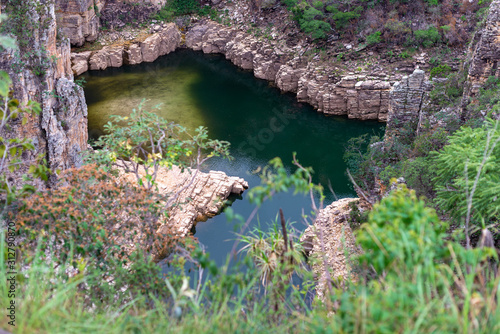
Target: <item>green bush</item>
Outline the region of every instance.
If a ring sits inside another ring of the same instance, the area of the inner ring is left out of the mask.
[[[169,0],[167,4],[156,13],[153,18],[160,21],[171,21],[177,16],[196,14],[202,16],[207,16],[214,20],[218,20],[218,15],[217,10],[207,5],[202,6],[199,1],[195,0]]]
[[[430,27],[429,29],[425,30],[416,30],[414,33],[415,40],[417,44],[421,45],[426,48],[436,45],[440,42],[441,38],[438,29],[434,27]]]
[[[381,33],[382,32],[378,31],[371,34],[366,37],[366,42],[368,45],[377,44],[381,42]]]
[[[325,5],[323,1],[321,1],[317,0],[319,1],[314,1],[312,5],[313,5],[313,7],[319,10],[322,10],[324,6]]]
[[[448,254],[448,250],[444,246],[446,225],[440,221],[434,210],[427,208],[422,200],[418,200],[414,192],[403,185],[399,190],[393,192],[374,207],[368,218],[369,222],[362,227],[357,236],[358,243],[366,250],[371,250],[359,258],[362,264],[370,264],[378,274],[385,272],[398,272],[398,270],[410,270],[422,264],[434,266],[434,262],[429,263],[430,258],[444,259]]]
[[[447,76],[451,71],[452,70],[450,66],[446,64],[442,65],[439,65],[431,69],[430,73],[430,77],[431,79],[434,77],[440,77]]]
[[[317,39],[324,39],[329,31],[331,30],[331,26],[326,22],[318,20],[311,20],[313,21],[303,22],[301,25],[302,30],[307,33],[311,34],[311,37],[316,40]]]
[[[483,220],[487,222],[497,219],[500,212],[500,171],[500,128],[499,121],[488,120],[482,127],[476,128],[463,127],[449,137],[449,143],[439,152],[432,154],[433,161],[437,176],[433,179],[437,184],[437,204],[455,218],[461,218],[468,216],[468,205],[470,205],[471,215],[475,224],[480,224]]]
[[[363,8],[362,6],[358,6],[353,9],[355,10],[344,12],[338,9],[335,5],[330,5],[332,6],[327,6],[327,11],[331,12],[333,16],[331,16],[335,23],[337,29],[341,29],[345,28],[349,24],[351,20],[356,19],[360,17],[362,12],[363,12]]]

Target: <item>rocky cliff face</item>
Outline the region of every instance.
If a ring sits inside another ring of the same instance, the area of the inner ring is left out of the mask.
[[[100,24],[98,15],[102,10],[105,4],[106,0],[56,0],[55,3],[56,7],[58,27],[64,35],[69,38],[71,44],[77,46],[81,46],[86,42],[92,42],[96,40],[98,36]]]
[[[166,3],[166,0],[55,0],[58,27],[63,35],[69,38],[71,45],[79,47],[84,45],[87,42],[93,42],[98,38],[99,30],[102,26],[113,29],[124,27],[127,23],[138,22],[142,22],[147,19]]]
[[[35,156],[41,153],[46,156],[49,166],[53,170],[62,169],[80,165],[81,160],[79,152],[87,148],[87,109],[83,89],[74,84],[70,61],[70,44],[68,39],[58,39],[54,2],[49,0],[41,1],[30,0],[24,5],[28,10],[29,20],[36,23],[29,34],[20,34],[18,39],[27,38],[18,52],[3,52],[0,56],[0,69],[8,72],[13,81],[13,88],[14,96],[24,105],[30,100],[39,102],[42,107],[42,113],[37,117],[31,117],[26,125],[14,124],[7,136],[20,136],[32,139],[35,146],[35,151],[22,157],[28,163]]]
[[[469,102],[474,99],[482,86],[490,76],[500,77],[500,69],[497,67],[500,60],[500,0],[494,0],[491,4],[484,29],[478,32],[480,34],[479,41],[474,47],[472,53],[468,73],[467,83],[464,92],[462,103],[464,113],[463,117],[467,119],[467,112],[466,108]]]
[[[389,103],[388,122],[386,132],[386,139],[398,134],[401,128],[410,126],[415,132],[423,115],[422,110],[429,91],[432,89],[432,84],[426,79],[424,70],[416,69],[410,76],[406,76],[400,81],[395,84],[389,95]]]
[[[131,43],[107,46],[100,50],[95,52],[89,52],[75,53],[71,54],[72,64],[72,68],[75,75],[79,75],[89,70],[103,70],[109,67],[120,67],[124,64],[134,65],[144,62],[152,62],[159,57],[167,54],[173,51],[181,45],[181,33],[174,23],[163,24],[159,32],[153,34]]]
[[[253,71],[255,76],[275,83],[282,91],[296,93],[299,101],[308,103],[325,114],[338,115],[346,115],[350,118],[355,118],[364,120],[371,119],[386,121],[389,103],[389,91],[391,87],[386,76],[375,77],[359,76],[354,75],[341,78],[334,68],[307,61],[304,57],[294,56],[293,50],[284,48],[279,49],[235,28],[227,27],[214,22],[205,21],[196,24],[186,33],[185,42],[187,47],[207,53],[222,53],[236,65],[244,69]]]

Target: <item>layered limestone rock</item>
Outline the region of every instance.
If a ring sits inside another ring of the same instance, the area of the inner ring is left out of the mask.
[[[338,282],[345,278],[356,279],[353,276],[350,257],[360,253],[360,249],[355,242],[355,238],[347,220],[351,210],[349,204],[353,202],[356,203],[360,200],[356,198],[345,198],[334,202],[330,205],[320,211],[316,219],[312,225],[306,229],[301,239],[307,254],[311,260],[313,272],[317,281],[316,290],[316,294],[319,299],[324,301],[328,293],[328,282]]]
[[[196,51],[200,50],[206,53],[221,53],[236,65],[247,70],[252,70],[256,77],[275,83],[281,91],[296,93],[298,101],[308,103],[321,112],[331,115],[346,115],[350,118],[365,120],[371,119],[386,122],[389,105],[389,93],[391,86],[387,78],[377,78],[361,75],[339,76],[334,68],[307,61],[304,57],[292,57],[290,50],[281,50],[237,29],[225,26],[212,21],[202,21],[189,28],[185,36],[185,46]],[[88,70],[101,70],[111,67],[118,67],[124,64],[134,65],[143,62],[152,62],[160,56],[170,53],[181,45],[181,34],[174,22],[162,27],[158,33],[147,36],[140,41],[105,47],[101,50],[92,53],[72,54],[73,70],[76,76]]]
[[[143,40],[124,45],[120,44],[116,45],[106,46],[100,51],[76,53],[71,54],[72,64],[72,68],[75,75],[79,75],[83,73],[87,70],[103,70],[109,67],[120,67],[124,64],[128,64],[132,65],[144,62],[153,62],[159,57],[167,54],[175,50],[181,44],[181,34],[175,23],[168,23],[159,32],[146,37]]]
[[[96,40],[98,36],[100,24],[98,15],[105,5],[106,0],[56,0],[55,2],[57,14],[57,20],[58,26],[62,33],[69,38],[72,45],[81,46],[87,41],[92,42]]]
[[[158,172],[156,182],[160,193],[175,199],[168,208],[168,220],[166,224],[169,228],[173,228],[182,236],[186,236],[197,222],[206,220],[218,214],[224,205],[227,198],[232,194],[241,194],[244,190],[248,188],[248,183],[241,178],[227,176],[224,172],[216,171],[211,171],[206,173],[189,170],[182,171],[179,167],[173,165],[172,169],[161,168]],[[135,182],[136,176],[131,173],[123,173],[123,170],[121,175],[131,182]],[[163,230],[160,228],[159,233]]]
[[[352,76],[341,78],[334,69],[327,66],[321,66],[314,62],[307,62],[303,57],[291,57],[289,50],[281,50],[237,29],[228,27],[209,21],[205,21],[195,24],[186,34],[185,42],[187,47],[196,50],[201,50],[205,53],[222,53],[236,65],[244,69],[252,70],[255,76],[275,83],[282,91],[296,93],[299,101],[308,103],[325,114],[338,115],[346,115],[350,118],[386,121],[389,104],[389,92],[391,88],[389,81],[361,76]]]
[[[498,66],[500,59],[500,0],[494,0],[490,5],[489,12],[486,23],[485,28],[480,31],[480,37],[479,41],[475,46],[470,63],[468,74],[467,83],[465,87],[462,103],[464,110],[464,117],[468,119],[466,108],[470,101],[474,99],[483,85],[490,76],[500,77],[500,70]]]
[[[27,168],[36,155],[42,154],[46,157],[49,166],[53,171],[81,165],[81,160],[79,152],[87,148],[87,109],[82,88],[74,84],[70,63],[70,44],[68,39],[58,40],[54,2],[29,0],[24,6],[30,7],[29,18],[32,22],[40,22],[39,27],[25,34],[21,33],[18,38],[24,38],[25,42],[19,53],[3,51],[0,55],[0,69],[6,71],[13,80],[13,94],[24,106],[29,100],[39,102],[42,108],[41,115],[29,118],[27,124],[13,123],[9,132],[1,135],[8,137],[18,137],[31,139],[35,147],[33,151],[22,155]],[[36,55],[29,58],[19,58],[26,54]],[[21,168],[21,174],[26,171]]]
[[[393,88],[389,94],[389,108],[386,132],[386,140],[397,134],[404,127],[409,127],[415,131],[421,126],[424,115],[423,111],[428,94],[432,88],[432,83],[425,79],[425,72],[417,68],[410,76],[406,76],[400,81],[394,84]]]

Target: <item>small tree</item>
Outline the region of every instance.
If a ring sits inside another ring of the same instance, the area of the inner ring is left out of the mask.
[[[208,130],[204,127],[197,128],[194,135],[189,134],[184,127],[164,119],[154,113],[143,110],[143,102],[128,116],[112,116],[112,121],[105,125],[106,135],[100,137],[95,144],[102,147],[101,151],[91,156],[91,160],[96,160],[106,164],[118,166],[129,172],[134,173],[140,186],[151,189],[155,186],[155,182],[159,168],[172,168],[173,165],[177,165],[183,169],[188,168],[195,170],[192,176],[192,182],[199,171],[201,165],[212,157],[220,156],[226,158],[230,158],[229,151],[230,142],[208,139]],[[169,198],[168,204],[172,204],[176,196]],[[178,194],[192,183],[188,183],[185,187],[177,192]]]

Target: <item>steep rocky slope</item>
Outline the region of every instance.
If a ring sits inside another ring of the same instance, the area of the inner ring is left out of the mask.
[[[87,148],[87,109],[83,89],[74,83],[70,62],[70,43],[68,39],[58,37],[55,10],[53,1],[38,1],[30,0],[22,4],[27,11],[24,19],[30,21],[31,25],[17,35],[20,47],[18,51],[2,52],[0,56],[0,69],[8,72],[13,81],[13,88],[14,98],[18,99],[21,104],[25,104],[30,100],[38,102],[42,105],[42,111],[40,115],[29,118],[27,124],[14,123],[10,132],[2,135],[12,137],[20,136],[32,139],[35,146],[35,151],[27,154],[22,158],[28,163],[38,154],[43,154],[46,158],[50,168],[54,171],[80,165],[81,161],[79,152]]]

